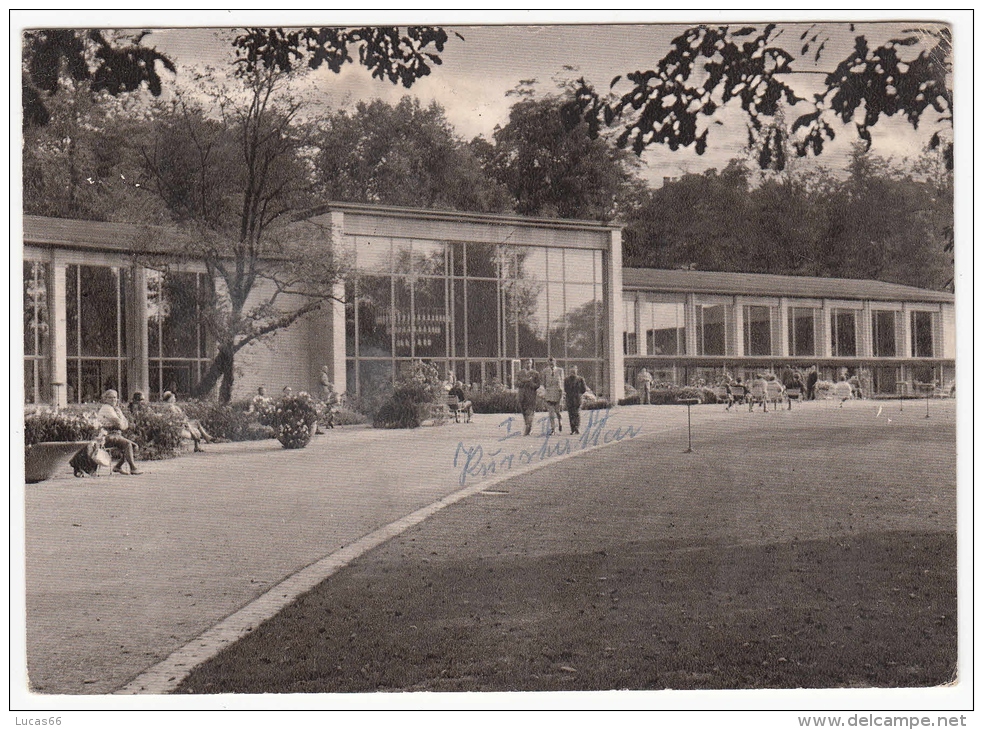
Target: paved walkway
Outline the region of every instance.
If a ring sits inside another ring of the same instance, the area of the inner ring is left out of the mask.
[[[350,553],[377,531],[466,489],[481,489],[495,480],[578,455],[581,450],[636,437],[686,449],[686,407],[624,407],[611,411],[609,420],[590,427],[584,440],[555,440],[508,438],[504,415],[477,416],[474,423],[404,431],[381,431],[361,427],[335,428],[301,451],[284,451],[276,441],[210,446],[206,453],[160,462],[143,462],[144,476],[76,480],[69,474],[26,488],[27,657],[32,686],[37,692],[63,694],[106,694],[125,688],[134,678],[244,608],[284,597],[281,582],[309,573],[347,547]],[[750,428],[759,418],[782,419],[795,414],[726,413],[721,406],[692,409],[694,443],[704,428],[728,418],[727,432]],[[869,408],[873,419],[876,403],[847,403],[848,408]],[[804,405],[814,411],[834,409],[830,402]]]
[[[361,427],[336,428],[299,451],[283,450],[276,441],[211,445],[204,453],[158,462],[141,462],[144,475],[76,479],[69,474],[26,487],[26,574],[28,671],[34,691],[59,694],[110,693],[293,574],[377,530],[489,476],[474,452],[462,486],[463,450],[453,466],[459,443],[491,453],[502,446],[517,455],[511,464],[497,463],[497,473],[527,471],[545,456],[549,462],[564,456],[541,451],[542,438],[499,440],[508,434],[507,415],[478,415],[473,422],[403,431],[384,431]],[[610,421],[592,431],[601,446],[605,435],[632,427],[644,434],[685,426],[685,408],[624,408],[611,411]],[[578,451],[582,443],[572,442],[571,451]],[[522,419],[515,416],[512,433]]]

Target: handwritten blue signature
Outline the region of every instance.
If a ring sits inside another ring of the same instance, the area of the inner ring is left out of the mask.
[[[586,422],[580,435],[569,437],[550,433],[548,417],[542,417],[536,422],[540,427],[535,437],[542,441],[538,447],[522,448],[515,442],[486,449],[483,445],[468,446],[459,441],[453,460],[453,469],[460,469],[459,483],[464,486],[469,478],[479,479],[495,474],[507,472],[513,468],[540,462],[596,446],[636,438],[641,432],[641,427],[632,426],[609,428],[610,410],[588,410],[583,417]],[[498,428],[504,428],[504,433],[496,442],[507,442],[511,439],[524,437],[524,424],[521,418],[511,416],[498,424]]]

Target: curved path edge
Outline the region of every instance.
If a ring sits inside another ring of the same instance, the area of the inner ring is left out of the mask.
[[[171,693],[194,668],[215,656],[222,650],[248,635],[254,628],[271,618],[298,598],[365,553],[418,524],[442,509],[509,479],[622,442],[612,440],[565,454],[488,478],[444,497],[366,535],[349,545],[301,569],[171,654],[163,660],[145,670],[112,694],[117,695],[153,695]]]

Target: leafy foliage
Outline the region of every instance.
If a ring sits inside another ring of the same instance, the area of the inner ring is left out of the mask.
[[[246,441],[267,439],[273,437],[272,421],[273,403],[269,402],[268,408],[261,412],[251,408],[252,401],[235,401],[228,403],[222,403],[215,401],[189,401],[182,404],[182,408],[189,419],[199,421],[207,432],[214,438],[232,441]]]
[[[877,279],[926,288],[941,289],[952,283],[951,243],[952,207],[952,174],[928,154],[914,166],[898,169],[859,146],[854,151],[844,180],[813,170],[772,175],[757,183],[742,162],[732,161],[723,171],[711,170],[698,175],[686,175],[645,196],[642,203],[629,214],[624,234],[625,266]]]
[[[511,107],[508,123],[494,131],[494,146],[484,149],[487,171],[512,194],[517,213],[547,217],[610,220],[629,206],[640,186],[634,172],[638,161],[604,139],[592,137],[587,123],[567,113],[571,100],[568,93],[537,97],[523,98]]]
[[[421,361],[413,364],[412,368],[398,378],[391,395],[381,405],[373,415],[373,428],[416,428],[429,418],[442,403],[445,393],[439,371],[433,366]]]
[[[431,73],[431,65],[441,65],[440,55],[449,37],[442,28],[427,26],[409,26],[403,35],[398,27],[314,28],[295,29],[269,28],[252,28],[237,36],[233,42],[243,73],[252,74],[258,69],[275,70],[289,74],[303,64],[314,70],[325,64],[333,73],[339,73],[345,64],[355,62],[350,51],[357,48],[359,63],[371,71],[373,77],[409,88],[417,80]]]
[[[582,78],[571,109],[585,118],[593,135],[609,125],[622,128],[616,142],[640,154],[653,144],[664,144],[671,150],[692,146],[699,155],[705,152],[709,142],[709,122],[724,106],[738,106],[747,120],[750,145],[757,148],[760,168],[785,169],[785,146],[791,140],[797,156],[822,153],[825,142],[835,138],[834,120],[849,124],[861,110],[865,118],[855,123],[858,136],[870,148],[872,127],[884,116],[902,114],[915,129],[929,107],[942,115],[937,121],[944,127],[951,127],[952,97],[946,82],[950,71],[951,33],[948,28],[911,29],[873,49],[863,34],[856,37],[853,51],[825,76],[825,88],[812,99],[814,109],[797,117],[791,126],[792,139],[784,127],[766,123],[780,113],[784,105],[794,107],[804,100],[782,78],[800,71],[793,65],[805,58],[818,42],[813,62],[819,62],[829,38],[819,41],[820,33],[807,30],[799,40],[805,41],[798,58],[776,42],[782,31],[773,23],[764,27],[694,26],[673,40],[669,51],[652,70],[627,73],[631,87],[619,96],[604,98]],[[932,136],[931,147],[942,147],[951,169],[952,146],[941,131]],[[921,48],[913,58],[899,50],[913,45]],[[614,78],[612,88],[622,79]]]
[[[145,88],[154,96],[162,94],[162,83],[157,64],[173,73],[177,70],[170,59],[154,49],[140,45],[146,32],[129,39],[111,36],[102,30],[43,29],[24,32],[24,73],[22,77],[23,97],[23,119],[25,128],[45,125],[50,121],[49,100],[61,91],[65,79],[76,84],[87,83],[92,93],[104,92],[116,96]]]
[[[272,419],[275,438],[287,449],[296,449],[303,448],[309,443],[315,432],[317,421],[317,412],[311,396],[304,391],[295,395],[284,396],[276,401]]]
[[[435,103],[423,108],[417,99],[405,97],[394,107],[380,100],[359,103],[353,112],[341,110],[322,120],[323,131],[316,138],[319,149],[315,167],[319,192],[323,199],[353,202],[484,212],[498,212],[510,209],[509,193],[485,174],[474,151],[455,135],[442,107]]]
[[[49,442],[62,442],[85,441],[95,438],[100,429],[91,416],[77,412],[55,411],[44,409],[25,416],[25,445],[30,446],[38,443]]]
[[[174,457],[181,449],[185,427],[185,419],[171,410],[152,405],[148,405],[130,417],[130,428],[124,435],[137,443],[139,447],[136,455],[142,460],[157,460]]]

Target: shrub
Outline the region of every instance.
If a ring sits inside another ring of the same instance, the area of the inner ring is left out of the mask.
[[[678,403],[682,400],[697,399],[704,404],[715,404],[721,402],[713,389],[705,386],[682,386],[661,383],[650,392],[650,401],[652,405],[668,405]],[[635,394],[618,400],[618,404],[626,406],[641,404],[641,395]]]
[[[409,372],[400,376],[390,396],[373,415],[373,428],[417,428],[425,420],[432,417],[434,413],[442,413],[441,408],[445,394],[442,381],[436,368],[423,362],[416,362]]]
[[[594,410],[605,410],[610,408],[610,401],[606,398],[596,398],[592,399],[584,400],[581,405],[581,410],[585,411]]]
[[[273,401],[268,402],[252,409],[254,403],[248,399],[224,404],[214,401],[190,401],[181,406],[189,419],[199,421],[206,431],[214,438],[232,441],[245,441],[266,439],[274,436],[272,424]]]
[[[276,437],[285,448],[290,449],[304,448],[310,441],[316,428],[317,420],[317,411],[312,398],[305,392],[301,392],[295,395],[284,396],[276,401],[273,413],[273,429]]]
[[[181,448],[185,429],[185,420],[169,409],[148,405],[135,414],[127,414],[131,427],[123,434],[140,446],[136,456],[142,460],[159,460],[175,456]]]
[[[334,410],[334,424],[338,426],[357,425],[366,423],[368,419],[364,414],[345,406],[336,406]]]
[[[494,414],[499,413],[518,413],[518,395],[516,390],[499,390],[501,391],[473,392],[467,397],[472,401],[474,413]]]
[[[25,445],[31,445],[44,442],[61,442],[86,441],[95,438],[100,429],[98,425],[92,417],[80,412],[75,412],[40,410],[25,416]]]

